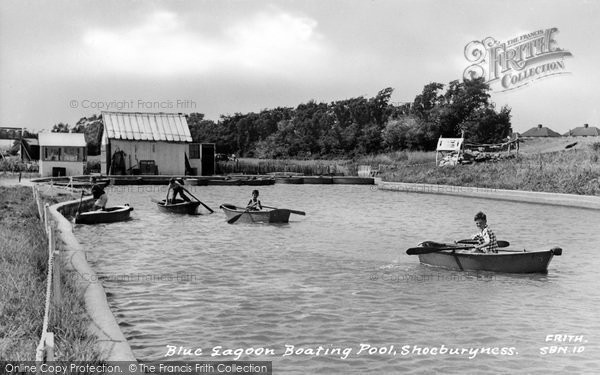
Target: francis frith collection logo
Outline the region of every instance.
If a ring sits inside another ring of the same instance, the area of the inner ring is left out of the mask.
[[[463,73],[464,78],[470,79],[483,77],[493,90],[501,92],[519,88],[541,78],[569,73],[566,69],[564,58],[573,56],[570,52],[558,47],[555,37],[558,32],[558,28],[550,28],[536,31],[518,36],[505,42],[501,42],[489,36],[481,41],[472,41],[465,47],[464,54],[466,58],[471,64]]]

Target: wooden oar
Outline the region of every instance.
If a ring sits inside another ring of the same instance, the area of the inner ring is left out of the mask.
[[[306,213],[302,211],[287,209],[291,213],[304,216],[306,215]],[[274,209],[279,209],[275,207],[266,206],[263,205],[262,207]]]
[[[165,204],[163,203],[167,201],[161,200],[156,200],[158,199],[151,198],[151,201],[154,203],[163,204]]]
[[[247,208],[244,212],[240,214],[233,217],[227,221],[229,224],[233,224],[244,214],[249,212],[250,208]],[[251,215],[250,213],[251,220],[252,219],[254,221]]]
[[[80,210],[81,206],[84,193],[82,189],[81,194],[80,201],[78,206],[75,218],[75,221],[80,214]]]
[[[421,243],[424,246],[415,247],[407,249],[406,253],[409,255],[413,255],[424,254],[447,250],[458,250],[471,249],[475,247],[478,243],[474,240],[461,240],[456,244],[450,244],[440,243],[433,241],[425,241]],[[497,240],[498,247],[507,247],[510,245],[508,241]]]
[[[209,213],[214,213],[214,212],[211,208],[206,205],[201,201],[185,188],[182,187],[183,190],[188,193],[202,205],[208,210],[211,212]]]
[[[465,240],[461,240],[457,241],[457,243],[462,244],[478,244],[477,240],[471,239],[463,239]],[[510,244],[508,241],[498,240],[497,241],[498,247],[502,248],[510,246]]]
[[[407,249],[406,253],[409,255],[414,255],[425,254],[442,251],[447,250],[458,250],[471,249],[475,247],[475,245],[467,245],[465,246],[457,246],[435,247],[414,247]]]

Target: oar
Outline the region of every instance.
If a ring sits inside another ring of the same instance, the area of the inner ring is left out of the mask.
[[[457,243],[462,244],[478,244],[477,240],[471,239],[463,239],[465,240],[461,240],[457,241]],[[497,241],[498,247],[502,248],[510,246],[510,244],[508,241],[498,240]]]
[[[78,206],[76,215],[75,217],[75,221],[77,218],[80,214],[80,210],[81,206],[84,193],[82,189],[81,194],[80,201]]]
[[[413,255],[424,254],[447,250],[458,250],[471,249],[475,247],[478,243],[474,240],[461,240],[457,242],[466,245],[452,244],[448,244],[440,243],[432,241],[426,241],[422,242],[423,246],[415,247],[407,249],[406,253],[409,255]],[[498,247],[507,247],[510,245],[508,241],[497,240]]]
[[[182,187],[183,190],[188,193],[201,204],[208,210],[211,212],[209,213],[214,213],[214,212],[211,208],[206,205],[201,201],[185,188]]]
[[[154,203],[163,204],[165,204],[163,203],[167,201],[156,200],[158,199],[151,198],[151,201]]]
[[[249,212],[250,208],[247,208],[244,212],[240,214],[233,217],[227,221],[229,224],[233,224],[243,215],[248,212]],[[252,216],[250,214],[251,219],[253,220]]]
[[[301,215],[305,216],[306,214],[306,213],[302,211],[286,209],[291,213],[299,215]],[[274,209],[278,209],[275,207],[265,206],[263,205],[262,207]]]
[[[414,255],[425,254],[442,251],[447,250],[458,250],[471,249],[475,247],[475,245],[467,245],[465,246],[457,246],[435,247],[414,247],[407,249],[406,253],[409,255]]]

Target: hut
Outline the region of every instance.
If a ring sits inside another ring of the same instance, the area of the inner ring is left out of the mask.
[[[589,127],[589,124],[585,123],[584,126],[573,129],[564,134],[564,136],[581,136],[585,137],[590,136],[600,136],[600,130],[596,127]]]
[[[163,113],[102,112],[103,132],[101,146],[101,172],[108,175],[141,174],[185,175],[186,167],[186,153],[188,149],[188,145],[192,140],[186,118],[183,114]]]
[[[39,172],[42,177],[55,176],[67,176],[82,175],[87,156],[85,136],[81,133],[39,133],[38,140],[40,151]]]
[[[538,124],[537,127],[534,127],[521,134],[522,137],[560,137],[562,136],[558,133],[547,127],[542,126],[542,124]]]

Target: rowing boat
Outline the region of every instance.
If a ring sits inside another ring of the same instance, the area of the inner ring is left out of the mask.
[[[160,210],[164,212],[168,212],[180,214],[197,214],[197,209],[200,204],[200,201],[185,201],[177,198],[174,202],[170,202],[166,205],[164,199],[160,201],[154,201],[157,205]]]
[[[75,223],[82,224],[87,224],[108,223],[124,221],[130,219],[130,212],[134,209],[128,205],[124,205],[122,206],[116,206],[107,208],[103,210],[92,211],[80,213],[75,217]]]
[[[239,216],[236,222],[249,223],[288,223],[290,214],[293,210],[285,209],[265,209],[258,211],[253,211],[230,204],[224,204],[219,207],[225,212],[227,222],[228,221]]]
[[[431,266],[461,271],[487,271],[507,273],[547,273],[549,263],[555,255],[559,256],[563,253],[561,248],[556,247],[549,250],[535,251],[499,250],[499,253],[477,253],[466,250],[457,249],[426,253],[418,255],[421,263]]]
[[[304,180],[302,176],[290,176],[288,177],[276,177],[276,183],[281,184],[303,184]]]

